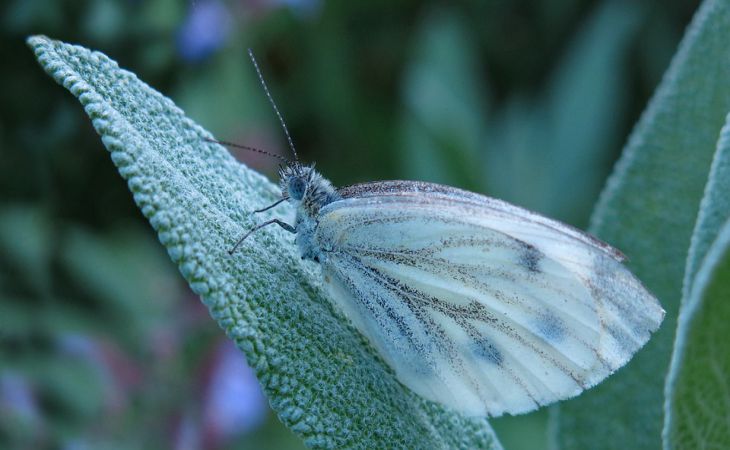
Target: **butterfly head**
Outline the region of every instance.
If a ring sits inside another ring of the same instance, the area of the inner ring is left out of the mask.
[[[280,178],[280,186],[283,196],[295,202],[301,202],[307,193],[312,180],[312,175],[314,172],[312,167],[304,166],[297,162],[294,162],[282,167],[279,172]]]
[[[322,206],[335,200],[339,197],[336,191],[329,181],[324,178],[314,169],[314,165],[308,166],[303,165],[296,161],[282,167],[279,172],[280,178],[280,186],[283,197],[289,200],[293,205],[302,205],[308,210],[309,214],[314,215]]]

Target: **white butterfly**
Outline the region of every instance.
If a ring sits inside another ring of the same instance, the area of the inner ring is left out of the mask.
[[[597,239],[568,226],[495,199],[446,186],[420,182],[396,181],[367,183],[338,190],[312,168],[294,162],[280,172],[282,194],[297,210],[295,226],[274,219],[252,230],[275,222],[294,234],[302,257],[319,263],[332,299],[393,369],[399,381],[418,394],[466,414],[494,416],[523,413],[552,402],[574,396],[596,384],[626,363],[658,327],[665,313],[657,301],[621,263],[623,254]]]
[[[331,298],[394,370],[398,380],[420,396],[468,415],[480,416],[524,413],[553,402],[574,396],[599,382],[625,364],[659,326],[665,313],[658,302],[621,263],[625,256],[607,244],[574,228],[498,200],[443,185],[404,181],[375,182],[337,189],[312,168],[294,161],[280,171],[282,199],[265,210],[287,199],[297,209],[295,226],[276,219],[260,224],[239,241],[234,249],[254,231],[274,222],[294,234],[302,258],[318,262]],[[296,155],[288,133],[251,54],[260,79]]]

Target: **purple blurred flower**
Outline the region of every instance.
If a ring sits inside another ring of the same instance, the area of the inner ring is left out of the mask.
[[[268,405],[253,371],[247,364],[244,356],[231,341],[225,340],[218,346],[205,392],[203,407],[203,420],[207,445],[212,447],[238,434],[246,433],[258,427],[265,421],[268,410]]]
[[[229,12],[224,4],[218,0],[204,0],[192,4],[187,17],[178,32],[177,41],[178,50],[182,58],[190,62],[200,62],[222,47],[229,35],[231,20]]]
[[[0,373],[0,411],[5,415],[11,415],[20,420],[25,424],[31,426],[38,426],[40,419],[40,413],[36,396],[27,378],[17,373],[10,371],[4,371]]]

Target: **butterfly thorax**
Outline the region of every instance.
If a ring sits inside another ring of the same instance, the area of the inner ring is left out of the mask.
[[[313,166],[303,166],[298,163],[293,163],[280,170],[280,186],[283,194],[296,209],[295,227],[296,231],[296,239],[302,258],[320,261],[321,250],[313,238],[317,223],[317,218],[322,207],[341,198],[337,191],[331,183],[314,170]]]

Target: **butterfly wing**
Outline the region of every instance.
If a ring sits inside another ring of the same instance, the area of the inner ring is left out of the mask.
[[[620,262],[624,256],[608,245],[573,228],[498,200],[440,185],[412,182],[387,182],[353,186],[340,191],[343,198],[322,208],[314,237],[322,250],[322,268],[333,299],[391,366],[401,382],[420,395],[470,415],[497,415],[527,412],[545,404],[574,396],[594,385],[626,363],[658,327],[665,313],[657,301]]]

